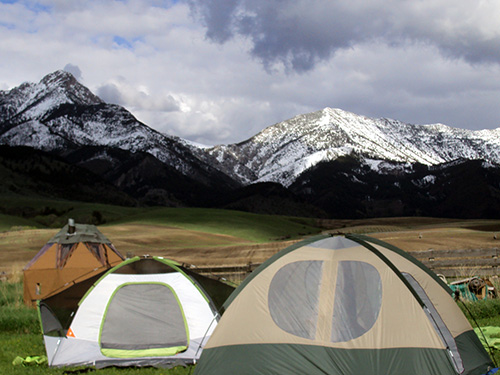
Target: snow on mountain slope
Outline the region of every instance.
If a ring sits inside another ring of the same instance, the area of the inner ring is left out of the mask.
[[[224,178],[220,171],[196,157],[191,150],[193,146],[186,145],[176,137],[171,137],[160,133],[137,120],[132,114],[122,107],[105,103],[77,81],[71,74],[63,71],[57,71],[46,76],[38,83],[26,83],[9,91],[0,91],[0,143],[12,146],[28,146],[47,151],[73,149],[83,146],[103,146],[114,147],[133,152],[146,152],[154,156],[162,162],[189,176],[208,181],[213,172]]]
[[[46,76],[38,83],[25,83],[7,92],[3,91],[0,92],[0,104],[2,108],[0,115],[0,123],[9,120],[9,122],[18,123],[32,119],[38,119],[44,115],[47,111],[60,105],[66,103],[87,105],[100,104],[104,102],[85,87],[77,82],[75,78],[69,73],[62,71],[57,71]]]
[[[344,155],[357,155],[364,158],[433,165],[461,158],[466,159],[483,159],[500,163],[500,129],[477,131],[455,129],[442,124],[426,125],[412,125],[389,119],[374,119],[344,111],[340,109],[326,108],[317,112],[301,115],[269,127],[247,141],[237,144],[217,146],[206,151],[221,162],[226,172],[234,175],[246,182],[261,181],[276,181],[288,186],[305,170],[321,161],[333,160]]]
[[[25,83],[9,91],[0,91],[0,144],[30,146],[47,151],[73,149],[83,146],[103,146],[114,147],[133,152],[146,152],[184,174],[195,178],[214,179],[213,173],[219,173],[218,178],[230,177],[238,182],[247,183],[269,181],[281,183],[288,187],[304,171],[322,161],[330,161],[342,156],[351,155],[363,160],[372,170],[378,168],[380,173],[385,173],[379,162],[384,160],[401,163],[435,165],[459,159],[482,159],[496,164],[500,163],[500,129],[476,131],[452,128],[443,124],[413,125],[390,119],[375,119],[358,115],[339,109],[326,108],[316,112],[301,115],[268,127],[253,137],[241,143],[211,147],[201,146],[180,138],[159,133],[136,119],[132,114],[122,107],[105,103],[77,81],[69,72],[57,71],[46,76],[38,83]]]

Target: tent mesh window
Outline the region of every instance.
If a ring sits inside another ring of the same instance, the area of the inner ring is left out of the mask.
[[[382,298],[382,285],[380,276],[377,270],[371,265],[367,263],[358,261],[342,261],[338,264],[332,325],[331,342],[344,342],[349,341],[362,335],[371,329],[378,317],[380,311]]]
[[[59,268],[63,268],[65,265],[68,259],[74,250],[75,250],[78,245],[78,243],[74,244],[59,244],[58,247],[57,258],[57,262],[56,266]]]
[[[186,327],[184,314],[174,291],[167,284],[151,283],[140,284],[125,284],[117,290],[108,305],[101,331],[101,347],[105,349],[140,350],[159,348],[188,347],[188,334]]]
[[[106,264],[106,260],[104,256],[105,251],[103,245],[102,245],[98,243],[85,243],[85,245],[90,252],[104,265]]]
[[[291,334],[308,339],[314,339],[315,337],[318,314],[319,288],[322,272],[323,261],[297,261],[284,266],[276,273],[271,282],[268,295],[268,305],[272,318],[278,327]]]

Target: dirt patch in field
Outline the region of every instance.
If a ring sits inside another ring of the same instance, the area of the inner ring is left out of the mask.
[[[143,255],[147,254],[162,256],[168,248],[168,254],[196,254],[198,248],[208,248],[212,251],[220,247],[225,247],[237,244],[243,246],[251,242],[237,237],[192,231],[188,230],[158,225],[129,224],[97,228],[107,236],[122,255]],[[0,233],[0,273],[12,274],[14,269],[20,271],[60,229],[37,229],[31,230],[8,231]],[[185,258],[183,255],[176,258]]]
[[[199,248],[180,248],[174,249],[170,248],[160,249],[151,255],[161,256],[181,262],[199,267],[218,266],[243,266],[251,264],[260,264],[282,249],[296,242],[297,241],[284,241],[258,244],[243,244],[232,246],[211,247]]]
[[[53,235],[57,233],[57,230],[35,229],[31,229],[29,230],[25,230],[2,232],[0,234],[0,272],[10,273],[9,274],[21,271],[24,266],[35,256],[42,247]]]
[[[238,237],[201,232],[159,225],[125,224],[99,227],[100,231],[107,236],[123,255],[155,255],[173,259],[181,263],[192,264],[200,267],[216,265],[239,266],[262,263],[275,253],[296,241],[283,241],[257,244]],[[430,250],[479,249],[500,247],[500,236],[497,237],[496,228],[500,228],[500,221],[486,220],[467,221],[419,218],[392,218],[386,219],[330,221],[328,232],[363,233],[381,239],[409,252]],[[58,230],[50,229],[32,229],[0,233],[0,272],[10,273],[23,268]]]
[[[112,242],[118,250],[125,255],[130,252],[136,255],[143,255],[145,254],[156,255],[165,249],[170,249],[175,251],[190,248],[221,247],[239,244],[252,243],[248,241],[234,236],[209,233],[159,225],[133,224],[126,224],[99,228]]]
[[[491,232],[480,230],[474,230],[466,228],[421,228],[418,229],[394,232],[372,233],[370,235],[392,244],[408,252],[417,251],[423,251],[431,249],[438,250],[481,249],[494,248],[500,247],[500,239],[495,232]]]

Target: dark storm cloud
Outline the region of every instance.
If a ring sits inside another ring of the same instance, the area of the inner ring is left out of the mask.
[[[493,17],[486,9],[476,9],[480,6],[461,1],[451,3],[445,0],[425,1],[342,1],[320,0],[310,1],[300,0],[188,0],[192,14],[206,27],[206,36],[212,41],[223,43],[238,35],[247,38],[251,41],[251,54],[260,60],[267,69],[278,63],[282,63],[286,68],[299,72],[312,70],[319,61],[329,59],[340,49],[350,48],[364,42],[381,40],[390,45],[403,45],[409,43],[421,43],[433,45],[439,49],[444,56],[464,59],[470,63],[493,62],[500,62],[500,37],[494,26],[492,31],[480,24],[486,16]]]
[[[224,43],[233,36],[233,26],[232,26],[234,14],[238,6],[239,0],[228,0],[224,1],[212,0],[199,1],[193,0],[187,0],[194,14],[200,17],[207,29],[207,37],[219,43]]]
[[[281,62],[287,68],[299,71],[305,71],[313,68],[317,61],[329,58],[337,49],[349,47],[353,44],[362,40],[366,37],[359,27],[351,26],[355,23],[365,28],[367,23],[374,23],[370,18],[366,18],[362,15],[353,14],[350,10],[329,2],[307,2],[288,0],[231,0],[227,1],[213,0],[189,0],[192,12],[203,24],[206,28],[206,36],[215,42],[223,43],[235,36],[239,35],[249,38],[252,43],[252,55],[256,57],[268,68],[272,67],[276,62]],[[311,8],[312,3],[315,8]]]
[[[124,105],[125,103],[123,96],[119,89],[115,84],[111,83],[101,86],[97,89],[97,93],[100,98],[106,102],[109,103],[121,105]]]
[[[486,39],[471,31],[471,34],[451,37],[441,41],[439,41],[438,46],[445,55],[456,58],[462,58],[471,63],[500,63],[500,37],[486,38]]]
[[[67,64],[66,64],[63,70],[70,73],[78,80],[80,80],[82,77],[82,73],[79,67],[75,65],[69,63]]]

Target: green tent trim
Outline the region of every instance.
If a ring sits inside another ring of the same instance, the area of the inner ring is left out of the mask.
[[[200,292],[205,300],[210,303],[211,302],[207,296],[205,291],[193,280],[194,279],[184,272],[179,263],[171,260],[160,257],[154,256],[150,258],[164,264],[170,267],[174,270],[180,273],[186,277]],[[137,256],[132,258],[128,259],[116,266],[110,269],[99,278],[93,285],[85,294],[81,299],[78,304],[80,306],[89,294],[101,280],[105,278],[108,274],[116,272],[119,269],[130,264],[138,261],[145,258]]]
[[[254,344],[252,345],[241,345],[227,346],[210,349],[204,349],[203,360],[198,363],[195,374],[212,375],[225,375],[236,374],[243,375],[258,374],[259,363],[265,362],[269,364],[269,373],[276,374],[296,374],[319,375],[352,374],[350,367],[353,363],[358,363],[357,374],[384,375],[390,374],[421,375],[457,375],[450,363],[446,351],[441,349],[417,348],[369,349],[342,349],[311,345],[285,344]],[[379,374],[373,372],[372,363],[379,363],[378,368],[384,371]],[[468,374],[475,375],[480,375],[482,372]],[[231,357],[231,361],[226,360]]]

